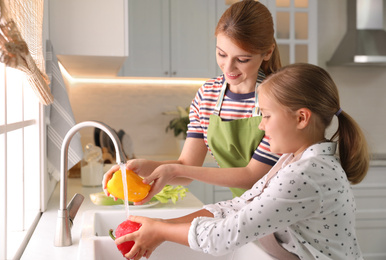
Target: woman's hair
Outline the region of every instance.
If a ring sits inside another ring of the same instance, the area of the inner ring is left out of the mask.
[[[245,0],[231,5],[223,14],[218,23],[215,31],[215,35],[222,33],[231,39],[239,47],[244,50],[254,54],[263,53],[267,52],[272,46],[274,44],[275,48],[269,61],[263,61],[261,67],[266,75],[268,75],[280,68],[281,64],[278,47],[274,38],[274,32],[272,16],[268,9],[262,3],[252,0]]]
[[[369,166],[369,158],[368,147],[364,135],[359,126],[348,114],[340,110],[339,94],[336,85],[328,73],[323,69],[315,65],[299,63],[290,65],[282,68],[268,77],[261,86],[265,94],[272,98],[291,111],[296,111],[301,108],[307,108],[315,115],[319,124],[325,130],[330,124],[335,114],[337,114],[339,125],[337,130],[330,140],[338,140],[339,155],[342,166],[346,173],[349,180],[352,184],[356,184],[362,181],[366,174]]]

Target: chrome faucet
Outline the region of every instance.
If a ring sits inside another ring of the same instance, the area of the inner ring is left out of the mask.
[[[76,193],[66,208],[67,200],[67,182],[68,160],[68,150],[71,139],[81,128],[88,127],[93,127],[98,128],[107,133],[112,140],[115,148],[117,164],[126,164],[126,157],[116,132],[107,125],[97,121],[86,121],[77,124],[69,130],[64,138],[61,150],[60,183],[60,206],[58,211],[58,215],[54,245],[58,247],[68,246],[72,245],[71,227],[74,219],[84,199],[84,196]]]

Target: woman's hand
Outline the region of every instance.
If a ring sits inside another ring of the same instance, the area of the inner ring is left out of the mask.
[[[178,169],[182,166],[178,164],[165,164],[159,166],[148,176],[144,178],[143,182],[146,184],[151,184],[151,188],[148,194],[142,201],[134,203],[136,204],[134,205],[141,205],[150,201],[152,197],[160,192],[165,186],[165,185],[170,184],[175,177],[176,177]]]
[[[162,220],[154,219],[138,216],[130,216],[129,219],[134,222],[140,223],[142,225],[139,230],[116,239],[115,242],[118,245],[124,242],[130,241],[134,241],[135,243],[130,252],[129,252],[124,256],[129,259],[133,259],[137,260],[143,257],[149,258],[153,252],[161,243],[165,241],[161,234],[163,233],[164,226],[163,225],[164,222]]]
[[[145,179],[153,175],[154,171],[163,165],[159,162],[143,159],[133,159],[135,160],[131,160],[126,163],[126,168],[131,170],[133,171],[140,176],[145,178]],[[155,195],[160,192],[167,183],[162,184],[161,182],[155,181],[152,185],[151,189],[148,194],[142,201],[133,203],[136,205],[141,205],[146,203],[150,201],[153,197]],[[153,181],[147,182],[144,179],[143,183],[149,184]]]
[[[127,160],[126,167],[127,169],[131,170],[140,176],[144,178],[150,175],[158,166],[162,164],[162,162],[153,161],[144,159],[133,159],[128,161]]]
[[[131,170],[137,174],[142,177],[145,177],[151,174],[153,171],[160,163],[153,161],[142,159],[134,159],[126,162],[126,169],[127,169]],[[114,165],[104,174],[102,182],[102,186],[104,191],[107,196],[111,196],[107,190],[107,185],[108,181],[112,178],[113,174],[120,169],[120,165]],[[115,201],[117,198],[114,197]],[[151,198],[150,196],[149,201]]]
[[[113,174],[120,169],[120,166],[118,165],[114,165],[104,174],[102,182],[102,186],[105,194],[108,196],[110,196],[110,194],[107,190],[107,185],[108,181],[112,178]],[[115,200],[118,200],[116,199],[118,198],[114,197]]]

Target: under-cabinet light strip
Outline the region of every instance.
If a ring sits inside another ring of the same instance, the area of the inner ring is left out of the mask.
[[[159,78],[129,78],[121,77],[123,78],[118,77],[114,78],[84,78],[72,77],[62,65],[59,61],[60,69],[64,77],[71,83],[94,83],[117,84],[127,84],[160,85],[165,85],[165,84],[173,86],[189,85],[193,85],[195,86],[203,84],[207,79],[203,78],[191,79],[180,79],[182,78],[177,79]]]

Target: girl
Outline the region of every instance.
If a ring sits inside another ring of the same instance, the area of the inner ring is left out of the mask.
[[[194,180],[227,187],[236,187],[231,190],[235,196],[240,196],[245,190],[250,188],[258,180],[275,164],[279,156],[270,152],[267,138],[263,138],[265,132],[256,130],[261,119],[257,106],[257,100],[256,89],[265,77],[281,67],[279,55],[275,41],[272,17],[268,9],[261,3],[251,0],[246,0],[234,4],[225,11],[218,23],[215,33],[217,40],[217,63],[224,74],[208,81],[199,89],[191,105],[190,112],[190,123],[188,127],[187,138],[182,153],[177,161],[169,161],[159,162],[140,159],[127,161],[126,167],[145,178],[144,183],[150,183],[154,181],[151,192],[140,204],[147,202],[167,184],[178,184],[187,185]],[[206,168],[200,167],[203,163],[208,149],[221,168]],[[107,182],[119,167],[115,166],[104,175],[103,187],[106,187]]]
[[[167,220],[157,220],[131,215],[130,220],[143,224],[140,230],[116,240],[117,244],[127,241],[135,240],[133,250],[126,255],[130,258],[137,254],[136,259],[145,254],[148,257],[156,247],[164,241],[171,241],[189,246],[193,249],[216,255],[225,254],[251,241],[259,240],[268,253],[279,259],[363,259],[355,231],[355,201],[350,185],[359,183],[365,176],[368,170],[369,158],[366,142],[363,133],[353,119],[340,108],[338,90],[328,73],[321,68],[308,64],[295,64],[284,68],[267,78],[259,88],[259,104],[264,118],[259,126],[269,138],[272,151],[283,155],[275,166],[249,190],[238,198],[205,206],[202,210],[182,218]],[[338,129],[329,141],[325,136],[325,131],[335,115],[338,120]],[[339,150],[338,157],[334,156],[338,144]]]

